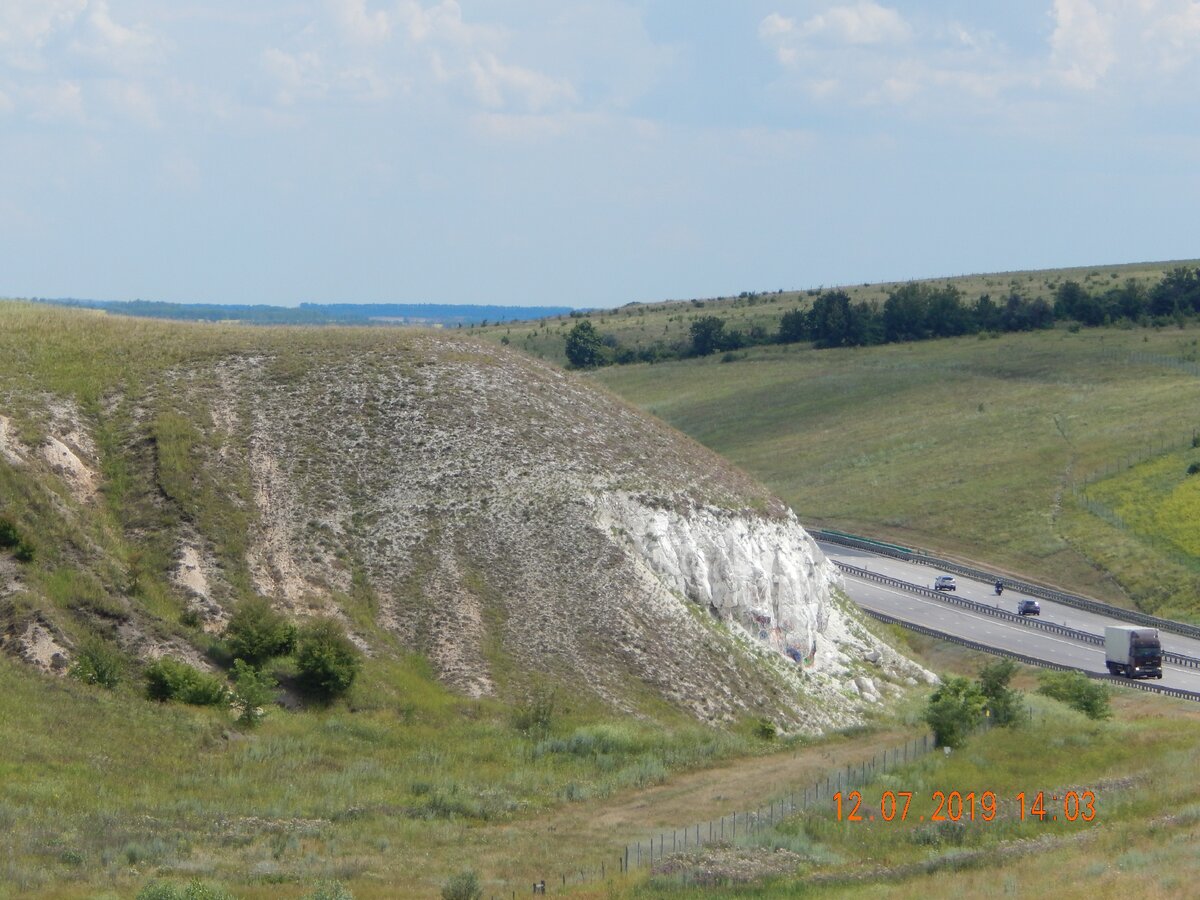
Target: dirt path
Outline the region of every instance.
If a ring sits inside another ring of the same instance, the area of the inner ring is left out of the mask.
[[[740,759],[718,767],[676,775],[662,785],[599,800],[573,803],[539,816],[498,827],[486,827],[465,838],[462,852],[493,877],[519,884],[543,878],[557,882],[561,873],[596,867],[603,861],[612,868],[625,845],[667,831],[667,844],[672,830],[761,807],[793,789],[800,791],[837,768],[866,761],[902,746],[912,733],[896,729],[850,738],[835,738],[819,744],[767,756]]]

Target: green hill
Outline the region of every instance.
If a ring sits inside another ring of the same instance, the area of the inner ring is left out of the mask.
[[[648,366],[612,367],[593,376],[622,395],[681,429],[763,480],[809,522],[983,561],[1165,615],[1199,617],[1196,543],[1178,534],[1192,519],[1186,470],[1200,455],[1190,444],[1200,421],[1200,379],[1196,363],[1200,329],[1189,327],[1058,330],[994,338],[963,338],[855,349],[761,348],[730,364],[711,358]],[[1134,501],[1102,479],[1139,477],[1115,472],[1143,460],[1166,469],[1137,494],[1161,498],[1141,516],[1129,510]],[[1106,515],[1105,503],[1122,516]]]

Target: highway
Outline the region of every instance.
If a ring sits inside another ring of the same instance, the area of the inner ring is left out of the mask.
[[[846,593],[862,607],[973,641],[1039,659],[1092,672],[1105,673],[1104,648],[960,607],[951,603],[845,574]],[[820,541],[821,549],[830,559],[929,588],[941,570],[860,550]],[[1041,619],[1102,636],[1105,625],[1129,623],[1041,599]],[[1001,597],[995,597],[993,585],[956,575],[956,595],[1014,612],[1021,593],[1006,590]],[[1167,663],[1163,668],[1163,678],[1153,684],[1200,692],[1200,670]],[[1160,630],[1164,651],[1200,658],[1200,641]]]

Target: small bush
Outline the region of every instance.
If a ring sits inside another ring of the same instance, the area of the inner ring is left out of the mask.
[[[85,683],[98,685],[112,690],[123,680],[126,666],[125,658],[117,648],[97,637],[89,637],[81,643],[76,660],[69,672],[71,676]]]
[[[136,896],[136,900],[236,900],[235,896],[223,889],[198,880],[194,880],[183,886],[171,882],[155,880],[146,885]]]
[[[465,870],[451,877],[442,887],[441,896],[444,900],[479,900],[482,896],[482,891],[478,877],[473,870]]]
[[[232,699],[239,709],[238,722],[249,727],[256,725],[265,714],[264,708],[275,701],[277,682],[272,676],[255,668],[243,660],[239,659],[234,662],[232,673],[234,684]]]
[[[1105,683],[1088,678],[1084,673],[1077,671],[1044,671],[1039,674],[1039,693],[1056,699],[1094,719],[1099,720],[1111,718],[1110,691]]]
[[[1200,471],[1200,462],[1193,462],[1188,466],[1186,474],[1189,476],[1196,474]]]
[[[8,518],[0,518],[0,549],[12,549],[15,557],[20,562],[31,562],[34,557],[34,550],[31,544],[22,537],[15,525]]]
[[[773,740],[777,735],[777,728],[774,722],[768,719],[763,718],[756,721],[754,725],[754,736],[764,740]]]
[[[1010,659],[1001,659],[985,665],[979,672],[978,682],[988,710],[994,723],[1001,726],[1010,726],[1019,719],[1021,707],[1021,694],[1009,688],[1008,685],[1017,668],[1016,664]]]
[[[299,900],[355,900],[352,892],[338,881],[324,882],[318,885],[315,890],[302,896]]]
[[[963,744],[971,731],[978,727],[982,719],[985,699],[979,687],[963,677],[947,676],[942,684],[933,694],[922,716],[933,730],[938,746],[957,748]]]
[[[296,629],[283,615],[275,611],[264,597],[254,597],[239,604],[226,627],[225,636],[228,649],[231,658],[244,660],[251,665],[259,667],[272,658],[290,654],[295,646]]]
[[[306,625],[299,633],[297,639],[296,659],[299,683],[307,691],[319,697],[330,699],[345,693],[352,685],[361,666],[359,651],[348,638],[342,625],[332,618],[320,618]]]
[[[202,672],[192,666],[169,657],[162,657],[149,665],[144,673],[147,683],[147,695],[150,699],[162,701],[173,700],[193,705],[220,705],[228,699],[228,690],[220,679]]]
[[[513,712],[513,724],[516,730],[528,736],[545,737],[551,729],[556,707],[556,693],[553,688],[545,686],[537,686],[528,694],[523,703],[516,706]]]

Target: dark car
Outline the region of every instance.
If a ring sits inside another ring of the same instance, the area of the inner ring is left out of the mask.
[[[1021,615],[1032,615],[1036,616],[1040,615],[1040,606],[1037,600],[1029,599],[1020,599],[1017,605],[1017,612]]]
[[[956,583],[954,577],[947,575],[940,575],[935,578],[933,589],[937,591],[947,590],[950,591],[956,591]]]

